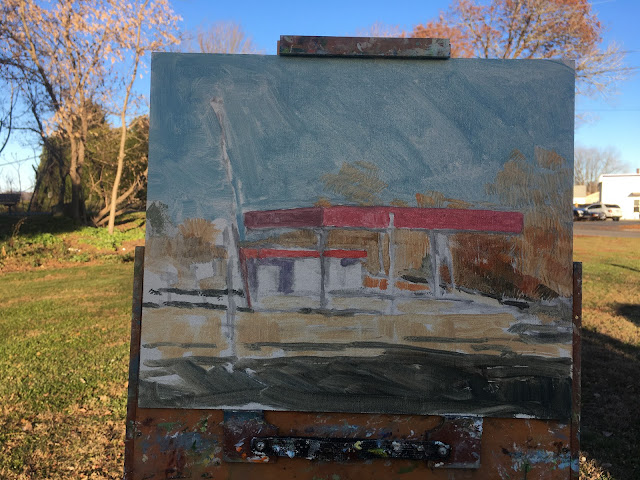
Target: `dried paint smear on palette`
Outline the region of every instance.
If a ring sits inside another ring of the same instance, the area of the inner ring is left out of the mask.
[[[553,61],[451,59],[436,61],[279,57],[275,56],[154,54],[152,66],[150,155],[139,396],[141,407],[247,409],[469,415],[568,419],[571,405],[572,189],[574,71],[570,64]]]

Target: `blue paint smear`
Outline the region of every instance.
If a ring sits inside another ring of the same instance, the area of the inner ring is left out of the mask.
[[[570,453],[564,453],[558,454],[551,451],[537,450],[524,453],[520,452],[514,452],[509,454],[513,460],[512,464],[515,471],[523,469],[525,465],[546,464],[553,466],[553,469],[563,469],[570,468],[575,471],[575,465],[577,465],[577,459],[572,459]]]
[[[381,180],[388,185],[379,195],[382,205],[397,199],[415,207],[415,194],[435,189],[452,198],[473,202],[499,202],[485,193],[485,184],[492,182],[513,149],[519,149],[533,166],[535,146],[557,152],[571,164],[573,157],[574,70],[562,62],[545,60],[501,60],[455,59],[442,61],[318,58],[294,58],[252,55],[219,55],[156,53],[152,61],[150,154],[148,201],[165,203],[175,224],[187,218],[230,218],[234,196],[224,165],[220,122],[209,102],[215,97],[223,99],[226,149],[240,199],[239,212],[311,206],[322,196],[334,204],[349,204],[344,198],[326,189],[321,177],[338,173],[342,164],[363,161],[377,166]]]
[[[154,443],[159,446],[160,451],[181,450],[199,452],[213,448],[217,445],[217,440],[209,436],[205,438],[199,432],[179,432],[171,435],[158,435]]]

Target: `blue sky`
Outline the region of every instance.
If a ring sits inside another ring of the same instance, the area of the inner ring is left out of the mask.
[[[276,42],[282,34],[353,36],[377,21],[409,30],[415,25],[436,17],[439,11],[447,8],[449,2],[422,0],[399,0],[393,1],[371,0],[367,2],[325,0],[321,2],[274,2],[251,0],[218,2],[203,0],[173,0],[172,7],[183,19],[182,25],[185,30],[216,21],[234,21],[240,24],[266,54],[275,54]],[[576,110],[591,120],[578,127],[575,133],[575,145],[604,147],[613,146],[619,150],[621,160],[633,171],[640,166],[640,39],[636,20],[640,17],[640,2],[636,0],[596,0],[591,3],[606,27],[605,42],[616,41],[627,53],[626,65],[635,68],[635,75],[619,85],[618,93],[607,98],[577,98]],[[7,177],[19,175],[24,189],[33,182],[32,161],[2,166],[8,162],[32,156],[34,152],[15,143],[0,159],[0,189],[6,187]],[[148,95],[149,77],[147,73],[138,83],[138,89]]]

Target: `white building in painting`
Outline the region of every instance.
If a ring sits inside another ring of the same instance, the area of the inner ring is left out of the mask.
[[[600,176],[599,181],[600,202],[608,204],[618,204],[622,211],[622,219],[640,219],[640,168],[635,173],[623,174],[604,174]]]

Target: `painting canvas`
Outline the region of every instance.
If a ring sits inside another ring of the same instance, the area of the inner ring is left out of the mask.
[[[559,61],[454,59],[443,60],[360,59],[158,53],[152,60],[150,151],[139,395],[141,407],[358,412],[410,414],[466,414],[503,417],[569,418],[571,405],[572,277],[572,186],[574,71],[571,63]]]

